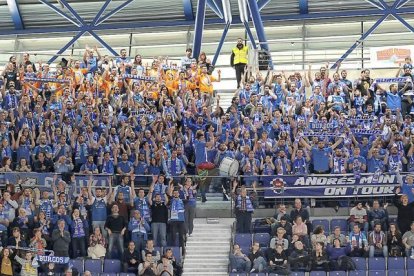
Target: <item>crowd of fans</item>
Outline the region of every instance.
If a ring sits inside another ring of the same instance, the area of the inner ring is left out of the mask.
[[[0,144],[1,172],[42,172],[120,175],[112,187],[92,187],[92,181],[78,193],[71,190],[75,180],[73,175],[64,181],[56,178],[53,190],[24,188],[17,192],[14,182],[3,192],[0,207],[3,246],[33,247],[39,250],[53,249],[56,256],[100,258],[117,251],[124,258],[125,270],[153,269],[156,275],[157,265],[147,265],[145,258],[153,245],[167,247],[167,240],[184,248],[186,235],[191,235],[198,188],[205,203],[208,188],[205,182],[195,183],[184,175],[194,175],[207,168],[219,167],[225,157],[239,160],[243,185],[256,187],[261,181],[260,176],[319,173],[372,173],[414,171],[414,140],[412,114],[412,96],[408,93],[412,88],[411,58],[407,58],[397,73],[398,81],[386,87],[370,77],[370,70],[364,69],[356,81],[347,80],[347,70],[330,73],[329,66],[323,66],[313,76],[311,65],[308,72],[296,72],[289,76],[271,71],[259,72],[247,64],[247,49],[239,40],[230,60],[237,72],[238,86],[229,108],[225,111],[220,105],[220,96],[215,94],[213,83],[221,80],[221,70],[216,70],[204,53],[194,60],[190,48],[178,63],[159,56],[147,65],[139,54],[131,59],[123,48],[118,57],[101,56],[97,48],[87,48],[82,59],[64,59],[52,70],[48,64],[35,64],[26,53],[20,61],[12,55],[1,76]],[[251,226],[247,221],[254,207],[243,188],[239,194],[233,189],[237,208],[246,221],[242,228],[246,229]],[[171,256],[167,257],[177,275],[181,269]],[[26,261],[17,256],[15,261],[8,257],[16,267]],[[224,194],[231,190],[223,181]],[[305,239],[302,243],[309,249],[311,244]],[[12,257],[16,249],[3,254]],[[360,227],[358,218],[354,218],[355,227]],[[298,225],[300,219],[289,218]]]
[[[406,195],[400,196],[396,194],[394,202],[398,209],[398,217],[396,222],[390,222],[387,210],[388,203],[381,207],[378,200],[374,200],[372,208],[367,203],[364,209],[362,202],[358,202],[350,211],[350,215],[344,229],[339,225],[331,225],[331,232],[324,228],[330,226],[317,225],[313,228],[307,208],[303,207],[300,199],[295,200],[293,208],[289,215],[284,204],[279,205],[273,218],[267,219],[271,226],[271,239],[252,240],[250,235],[244,237],[242,241],[235,239],[230,259],[231,272],[273,272],[279,275],[288,275],[292,271],[343,271],[356,270],[356,265],[351,257],[408,257],[414,260],[414,202],[409,203]]]

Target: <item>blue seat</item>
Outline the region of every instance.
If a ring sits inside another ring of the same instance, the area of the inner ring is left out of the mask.
[[[330,222],[330,229],[332,232],[335,228],[335,227],[339,226],[341,230],[341,232],[348,232],[348,224],[346,219],[332,219]]]
[[[294,276],[305,276],[305,272],[291,272],[291,274],[289,275]]]
[[[241,252],[244,254],[248,255],[249,254],[251,250],[251,246],[242,246],[244,247],[239,247],[241,248]]]
[[[406,274],[405,270],[401,269],[396,270],[392,269],[393,270],[388,270],[388,276],[405,276]],[[414,274],[407,274],[410,275],[414,275]]]
[[[348,274],[344,271],[332,271],[328,274],[331,276],[345,276]]]
[[[405,269],[405,259],[402,257],[389,257],[388,260],[388,270],[396,270]]]
[[[231,273],[230,272],[229,276],[249,276],[245,273],[233,273],[235,272]]]
[[[312,220],[312,225],[314,230],[318,225],[321,225],[323,228],[326,234],[329,234],[330,232],[330,228],[329,221],[325,219],[315,219],[317,220]]]
[[[364,258],[356,257],[352,257],[352,259],[354,262],[356,266],[356,270],[359,271],[365,271],[367,270],[366,259]]]
[[[250,276],[266,276],[266,273],[250,273]]]
[[[350,271],[348,272],[348,276],[366,276],[366,271],[361,271],[355,270],[357,271]]]
[[[234,238],[234,244],[238,244],[241,247],[246,247],[246,246],[250,247],[252,244],[252,235],[250,234],[236,234]]]
[[[99,258],[99,260],[91,259],[86,259],[85,262],[84,267],[85,265],[85,271],[87,270],[91,272],[99,273],[103,272],[102,269],[102,262]]]
[[[406,269],[409,270],[414,270],[414,260],[410,258],[406,258]]]
[[[105,273],[100,273],[99,276],[116,276],[119,274],[117,273],[107,273],[103,272]]]
[[[385,258],[375,257],[373,258],[369,258],[368,261],[368,267],[370,271],[379,271],[386,270],[386,260]]]
[[[387,272],[384,270],[379,271],[377,270],[370,270],[368,274],[368,276],[387,276]]]
[[[257,233],[253,235],[253,242],[257,242],[259,243],[261,247],[269,247],[270,241],[270,234],[268,233]]]
[[[175,246],[177,247],[164,247],[164,249],[163,253],[165,253],[167,249],[171,248],[173,253],[173,257],[174,256],[177,263],[178,264],[180,264],[182,260],[181,247]]]
[[[313,271],[308,275],[313,276],[325,276],[327,275],[325,271]]]
[[[72,259],[69,261],[69,265],[72,266],[72,267],[77,269],[79,273],[85,272],[84,271],[84,263],[83,259]]]
[[[122,276],[136,276],[136,274],[134,273],[120,273],[117,275]]]
[[[117,273],[121,272],[121,261],[117,259],[105,259],[104,262],[104,272],[107,273]]]

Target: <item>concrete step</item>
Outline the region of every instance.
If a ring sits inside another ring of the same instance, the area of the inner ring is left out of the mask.
[[[225,253],[207,254],[207,251],[206,254],[200,253],[201,254],[195,253],[190,255],[186,254],[185,260],[200,259],[206,259],[210,260],[221,259],[228,259],[229,257],[229,253]]]
[[[191,246],[203,247],[208,246],[206,247],[212,246],[216,246],[229,245],[229,244],[228,240],[216,240],[212,239],[209,241],[194,241],[196,240],[191,241],[187,241],[186,246],[186,248],[193,247]]]
[[[201,241],[206,242],[213,241],[211,240],[223,241],[227,241],[232,238],[230,234],[228,235],[221,234],[219,238],[218,236],[217,239],[212,239],[212,238],[207,236],[204,234],[192,234],[192,236],[187,238],[187,243],[193,240]]]
[[[227,270],[229,266],[225,265],[221,265],[213,266],[206,264],[204,267],[200,265],[199,265],[192,267],[185,267],[185,272],[205,272],[214,273],[209,275],[216,275],[215,272],[222,272]]]
[[[217,245],[201,245],[193,247],[191,246],[186,247],[186,255],[187,253],[196,252],[200,252],[200,251],[204,252],[207,250],[209,250],[216,254],[220,249],[220,252],[226,252],[230,250],[230,243],[229,241],[228,245],[223,244]],[[208,253],[207,251],[206,254]]]
[[[189,267],[195,267],[204,268],[220,266],[220,267],[227,266],[228,266],[229,262],[229,261],[224,259],[224,260],[215,261],[209,260],[208,262],[204,261],[194,260],[196,261],[190,260],[186,260],[186,268]]]
[[[189,273],[183,272],[182,276],[212,276],[212,274],[211,273],[197,272],[187,272]],[[226,272],[216,272],[215,271],[214,276],[228,276],[228,273]]]

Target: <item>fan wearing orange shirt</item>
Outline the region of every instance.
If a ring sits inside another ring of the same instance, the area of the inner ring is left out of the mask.
[[[201,68],[201,73],[198,78],[199,87],[200,93],[205,93],[211,95],[213,95],[213,92],[214,88],[212,83],[215,82],[220,82],[221,80],[221,72],[220,70],[216,71],[218,72],[218,77],[217,79],[211,75],[208,75],[207,67],[204,65],[202,65]]]
[[[112,68],[110,74],[109,72],[109,68],[103,72],[102,79],[103,79],[101,87],[105,90],[105,96],[107,99],[115,87],[119,87],[121,89],[123,85],[123,81],[121,77],[119,75],[118,77],[117,68],[115,67],[113,68]]]
[[[78,89],[81,84],[82,84],[84,79],[84,75],[88,73],[89,69],[87,68],[81,68],[80,66],[81,64],[79,60],[76,60],[74,63],[74,67],[71,68],[72,71],[74,76],[74,82],[73,84],[75,89]]]
[[[194,90],[196,89],[196,85],[195,82],[191,82],[186,79],[186,73],[185,71],[181,71],[179,74],[179,78],[178,79],[174,81],[174,85],[173,86],[174,90],[178,91],[177,94],[179,94],[182,92],[184,93],[190,90]]]
[[[176,94],[178,89],[174,85],[178,77],[177,73],[179,72],[175,69],[173,68],[176,68],[176,64],[172,64],[171,68],[166,71],[164,76],[165,84],[167,87],[169,91],[169,96],[172,96]]]

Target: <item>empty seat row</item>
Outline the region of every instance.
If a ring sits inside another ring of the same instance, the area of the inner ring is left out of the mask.
[[[252,242],[259,242],[260,246],[263,247],[268,247],[271,239],[271,237],[269,233],[256,233],[252,235],[250,234],[236,234],[234,238],[234,243],[232,244],[237,244],[242,248],[246,247],[250,247],[252,244]]]
[[[110,273],[117,273],[121,272],[121,261],[116,259],[106,259],[103,261],[99,259],[85,259],[87,260],[79,259],[73,259],[69,261],[69,265],[78,270],[78,272],[83,272],[87,270],[94,273],[103,273],[101,272]]]

